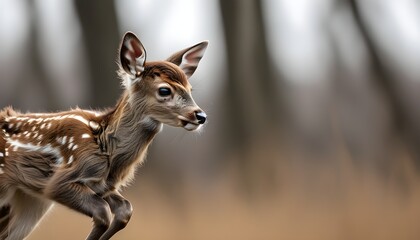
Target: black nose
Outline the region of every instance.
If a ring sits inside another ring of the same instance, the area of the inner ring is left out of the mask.
[[[205,113],[203,112],[196,112],[195,114],[199,124],[204,124],[206,120],[207,117]]]

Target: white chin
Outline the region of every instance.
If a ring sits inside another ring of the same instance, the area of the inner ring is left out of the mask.
[[[189,123],[188,123],[184,126],[184,130],[185,129],[189,131],[193,131],[198,129],[202,126],[200,125]]]

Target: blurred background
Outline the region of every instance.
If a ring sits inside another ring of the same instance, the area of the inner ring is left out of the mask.
[[[209,115],[208,124],[197,134],[166,126],[152,144],[146,163],[139,169],[135,182],[122,193],[133,202],[134,214],[128,227],[116,235],[114,239],[192,240],[259,239],[325,240],[352,239],[420,239],[420,231],[420,7],[418,0],[191,0],[128,0],[110,1],[0,0],[0,106],[12,105],[24,112],[58,111],[78,106],[85,108],[100,109],[114,105],[122,91],[116,72],[116,59],[120,39],[125,31],[133,31],[138,35],[146,48],[149,60],[164,59],[179,50],[204,40],[211,41],[207,51],[191,81],[195,100]],[[28,239],[32,240],[49,239],[84,239],[90,230],[91,222],[89,218],[57,205]]]

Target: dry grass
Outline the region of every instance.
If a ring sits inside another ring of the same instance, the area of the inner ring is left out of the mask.
[[[401,157],[386,177],[376,174],[371,171],[355,168],[349,159],[341,156],[339,164],[332,166],[324,166],[306,168],[290,164],[282,164],[278,171],[276,182],[272,187],[262,186],[249,198],[240,193],[235,175],[228,169],[226,176],[232,176],[220,179],[209,186],[197,186],[193,184],[184,188],[179,194],[186,197],[176,204],[149,183],[138,178],[139,186],[132,186],[127,194],[135,208],[135,212],[129,226],[117,235],[113,239],[192,240],[209,240],[256,239],[275,240],[279,239],[298,240],[342,240],[367,239],[371,240],[420,239],[420,179],[414,171],[407,157]],[[45,219],[36,231],[31,235],[30,240],[53,239],[84,239],[91,226],[90,219],[58,206]]]

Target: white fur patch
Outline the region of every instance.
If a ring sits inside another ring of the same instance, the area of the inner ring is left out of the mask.
[[[58,143],[62,144],[60,145],[65,145],[67,141],[67,136],[63,136],[65,137],[59,137],[56,139]]]
[[[193,131],[198,129],[202,126],[200,125],[189,123],[188,123],[184,126],[184,130],[185,129],[189,131]]]
[[[74,159],[73,155],[72,154],[69,158],[68,162],[67,163],[67,164],[71,164],[72,163]]]
[[[83,123],[88,126],[89,126],[89,121],[81,116],[77,115],[68,115],[66,116],[65,117],[65,118],[69,118],[77,120]]]
[[[18,150],[18,146],[13,146],[12,151],[17,151]]]
[[[1,151],[0,153],[0,157],[4,157],[4,155]]]
[[[86,133],[82,135],[81,138],[84,139],[92,137],[88,134]]]
[[[49,122],[47,121],[56,120],[69,119],[74,119],[79,121],[83,123],[88,126],[89,126],[89,121],[81,116],[80,115],[72,114],[68,114],[70,115],[65,115],[50,117],[43,119],[44,122]],[[47,125],[47,128],[51,127],[51,125]],[[51,124],[50,122],[49,124]]]
[[[8,143],[12,146],[16,147],[21,148],[29,152],[33,151],[37,151],[43,153],[52,154],[56,156],[57,158],[57,164],[58,164],[62,163],[63,159],[63,157],[61,154],[60,150],[51,146],[51,144],[44,145],[42,146],[34,145],[30,143],[23,143],[16,140],[8,140]]]
[[[89,125],[93,130],[98,130],[99,128],[99,124],[93,121],[91,121],[90,120]]]

